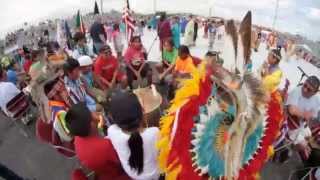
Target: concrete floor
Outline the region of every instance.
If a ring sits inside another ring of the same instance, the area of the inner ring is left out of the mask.
[[[5,117],[1,113],[0,118],[0,162],[13,170],[18,174],[26,178],[40,180],[66,180],[70,179],[70,175],[73,168],[77,167],[76,161],[67,159],[58,153],[51,147],[48,145],[43,143],[36,139],[34,131],[34,123],[28,127],[29,138],[24,137],[19,131],[17,127]],[[261,180],[284,180],[288,179],[290,173],[297,165],[297,160],[293,158],[285,164],[281,165],[273,163],[267,163],[261,174]]]
[[[7,118],[1,114],[0,119],[0,162],[17,173],[18,174],[23,177],[31,179],[44,180],[65,180],[70,179],[70,175],[72,170],[76,165],[75,160],[70,160],[65,158],[48,145],[41,142],[36,139],[34,131],[34,124],[30,125],[28,133],[31,136],[28,138],[24,137],[19,131],[19,128],[15,125]]]

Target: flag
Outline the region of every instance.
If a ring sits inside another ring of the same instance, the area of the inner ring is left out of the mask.
[[[57,34],[56,38],[59,45],[62,49],[68,48],[67,44],[67,40],[65,31],[63,21],[58,21],[57,24]]]
[[[94,11],[95,16],[96,14],[100,14],[98,5],[96,1],[95,0]]]
[[[67,40],[67,44],[69,49],[72,49],[71,44],[72,34],[70,30],[70,28],[67,21],[66,20],[64,25],[65,27],[65,32]]]
[[[126,33],[127,41],[130,42],[132,36],[135,28],[134,24],[134,20],[131,14],[130,6],[129,1],[130,0],[127,0],[126,3],[126,8],[125,6],[122,18],[126,26]]]
[[[77,14],[76,21],[76,26],[80,32],[84,33],[84,35],[86,31],[85,28],[82,17],[80,14],[80,10],[79,9]]]

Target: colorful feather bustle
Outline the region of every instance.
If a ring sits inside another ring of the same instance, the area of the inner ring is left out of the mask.
[[[236,64],[235,72],[229,71],[221,67],[214,67],[217,71],[208,72],[204,61],[192,74],[192,78],[181,82],[181,86],[177,91],[171,106],[167,111],[167,115],[162,118],[160,122],[160,139],[157,145],[160,152],[159,157],[159,166],[166,175],[166,179],[171,180],[179,179],[186,180],[219,179],[231,179],[250,180],[259,178],[259,172],[264,164],[273,153],[273,149],[272,144],[277,137],[281,126],[283,117],[281,97],[279,92],[272,93],[267,103],[266,93],[262,88],[262,83],[252,74],[243,69],[246,62],[250,56],[249,48],[247,47],[251,43],[244,43],[251,31],[251,13],[248,12],[242,23],[238,34],[239,38],[229,38],[230,42],[230,46],[234,46],[235,53],[230,60]],[[236,35],[236,29],[228,27],[235,27],[233,22],[230,22],[226,29],[227,36]]]
[[[191,95],[184,94],[177,97],[185,97],[185,99],[181,98],[179,102],[174,99],[173,103],[177,103],[175,107],[176,111],[172,111],[167,115],[161,119],[161,139],[158,144],[158,147],[160,151],[159,159],[160,167],[166,174],[166,179],[208,179],[208,177],[223,177],[224,170],[223,167],[223,158],[218,156],[218,152],[214,153],[208,151],[208,149],[212,149],[212,144],[207,144],[207,149],[201,149],[206,146],[202,146],[198,150],[203,152],[204,157],[195,157],[193,151],[192,153],[193,142],[192,132],[197,125],[195,117],[196,117],[203,111],[200,107],[204,106],[207,102],[212,89],[212,83],[206,78],[202,77],[197,79],[190,80],[183,82],[189,85],[198,82],[199,91],[197,93],[194,91],[189,91]],[[265,122],[266,126],[259,126],[248,139],[246,147],[250,147],[251,149],[245,147],[245,153],[243,161],[244,165],[239,174],[238,179],[257,179],[257,175],[261,169],[263,165],[268,159],[272,150],[272,144],[279,132],[282,118],[281,103],[280,94],[275,92],[271,95],[271,99],[268,105],[268,117]],[[216,120],[211,121],[211,125],[206,126],[208,131],[210,126],[218,128],[218,120],[220,115],[218,115]],[[199,165],[201,164],[211,172],[217,172],[212,174],[199,170]],[[174,123],[177,123],[176,131],[174,136],[172,136]],[[204,160],[213,162],[210,166],[206,167]],[[176,93],[185,92],[183,88],[189,86],[184,86]],[[195,158],[198,158],[198,165],[194,165]],[[216,135],[218,134],[212,134],[206,138],[209,139]],[[200,80],[204,78],[204,82]],[[181,104],[180,108],[177,104]],[[207,143],[203,141],[199,143]],[[179,114],[176,114],[177,110]],[[213,131],[216,133],[219,131]]]
[[[281,104],[282,104],[281,96],[279,92],[275,90],[271,95],[270,101],[269,101],[267,109],[267,116],[268,116],[266,125],[264,135],[261,140],[259,147],[260,147],[254,156],[252,160],[250,160],[248,164],[240,171],[239,178],[245,180],[256,179],[256,175],[261,169],[264,163],[272,156],[273,148],[272,144],[276,139],[279,134],[283,119],[283,113]]]
[[[206,94],[210,95],[210,92],[203,92],[203,90],[209,90],[211,86],[210,78],[207,78],[205,72],[205,65],[201,64],[199,70],[192,72],[192,79],[182,81],[182,87],[176,91],[176,94],[171,106],[168,110],[167,115],[161,118],[160,123],[160,141],[156,144],[160,151],[159,158],[159,165],[162,171],[166,173],[166,179],[180,179],[183,177],[189,177],[193,179],[199,179],[200,177],[194,171],[189,150],[191,143],[191,131],[194,124],[193,121],[193,117],[197,115],[198,108],[200,104],[204,104],[207,99]],[[176,121],[177,126],[175,134],[172,138],[174,122]],[[203,87],[209,87],[207,88],[201,88]]]

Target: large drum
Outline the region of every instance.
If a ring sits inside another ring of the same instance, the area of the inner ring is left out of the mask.
[[[161,110],[162,98],[161,96],[154,87],[151,86],[151,87],[142,88],[134,90],[134,92],[137,96],[143,108],[144,112],[144,117],[145,127],[159,127],[159,123],[161,115]]]

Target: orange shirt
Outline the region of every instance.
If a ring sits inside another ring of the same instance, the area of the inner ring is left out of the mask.
[[[192,73],[192,71],[194,71],[196,67],[193,62],[193,60],[191,56],[190,55],[187,59],[183,60],[178,56],[175,63],[175,71],[182,74],[188,73]]]

